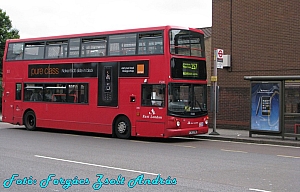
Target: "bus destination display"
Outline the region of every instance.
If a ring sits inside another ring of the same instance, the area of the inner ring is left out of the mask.
[[[198,77],[198,63],[194,63],[190,62],[191,63],[183,62],[182,68],[183,70],[183,77]]]

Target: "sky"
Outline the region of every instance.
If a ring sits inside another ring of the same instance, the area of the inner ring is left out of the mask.
[[[199,28],[212,26],[212,0],[50,0],[46,1],[42,0],[0,0],[0,9],[6,12],[12,22],[12,27],[18,29],[21,38],[26,38],[52,36],[74,34],[96,32],[118,30],[169,25]]]

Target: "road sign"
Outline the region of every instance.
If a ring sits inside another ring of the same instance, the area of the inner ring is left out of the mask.
[[[211,80],[212,82],[216,82],[217,80],[217,76],[211,76]]]
[[[216,61],[217,68],[222,69],[223,69],[223,49],[216,49],[215,52],[215,59],[216,57],[215,63]]]
[[[223,58],[223,50],[222,49],[218,49],[218,58]]]
[[[217,51],[217,62],[223,62],[223,50],[221,49],[217,49],[216,53]]]

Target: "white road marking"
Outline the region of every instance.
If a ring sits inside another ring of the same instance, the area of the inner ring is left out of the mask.
[[[78,164],[91,166],[104,168],[108,169],[112,169],[117,170],[131,172],[144,174],[151,175],[158,175],[160,174],[154,173],[141,171],[128,169],[115,167],[102,165],[90,163],[83,162],[71,160],[66,159],[62,159],[53,157],[50,157],[38,155],[34,155],[35,157],[40,158],[48,159],[53,160],[65,162]]]
[[[269,144],[252,143],[250,143],[234,141],[217,140],[206,138],[191,138],[179,137],[175,137],[173,138],[187,139],[194,140],[207,141],[216,142],[231,143],[235,143],[247,145],[251,145],[266,146],[276,147],[287,148],[300,149],[300,147],[294,146],[281,145]]]
[[[270,191],[264,190],[252,188],[249,188],[250,191],[265,192],[272,192]]]
[[[290,156],[282,155],[278,155],[276,156],[280,157],[293,158],[300,159],[300,157],[294,156]]]
[[[132,142],[144,143],[148,144],[152,142],[143,141],[135,140],[129,140]]]
[[[93,137],[91,138],[100,139],[107,139],[105,140],[110,139],[112,138],[99,137]]]
[[[229,152],[242,153],[247,153],[249,152],[242,151],[232,150],[220,149],[223,151]]]
[[[80,135],[72,134],[64,133],[60,133],[61,135],[72,136],[78,136]]]
[[[171,146],[174,146],[188,148],[196,148],[198,147],[184,145],[177,145],[171,144]]]

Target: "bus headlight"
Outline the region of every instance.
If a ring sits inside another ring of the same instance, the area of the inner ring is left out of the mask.
[[[180,127],[180,121],[178,119],[176,122],[176,126],[179,127]]]
[[[206,119],[205,122],[206,126],[208,123],[208,119]]]

